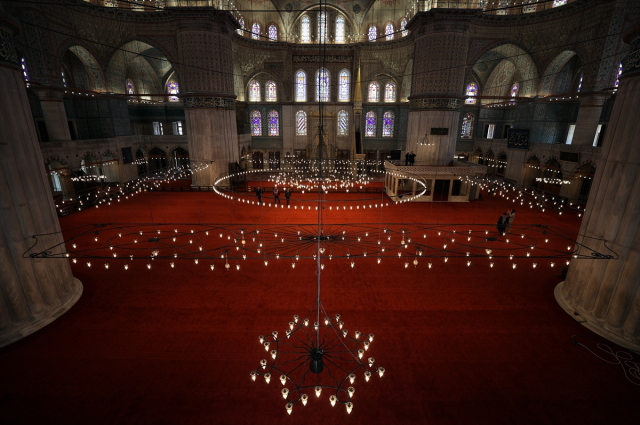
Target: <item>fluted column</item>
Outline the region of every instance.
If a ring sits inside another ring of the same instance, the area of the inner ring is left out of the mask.
[[[180,65],[181,100],[184,106],[191,164],[206,163],[210,164],[207,169],[197,172],[193,176],[193,186],[213,186],[215,177],[227,172],[230,164],[238,160],[238,150],[232,56],[232,34],[239,27],[230,12],[199,8],[177,8],[173,10],[177,19],[178,27],[177,42],[179,51]]]
[[[572,141],[572,145],[593,146],[594,140],[599,123],[605,101],[607,100],[609,96],[604,96],[592,95],[594,96],[580,97],[580,105],[574,135]]]
[[[40,238],[36,248],[43,249],[63,242],[51,192],[45,171],[22,75],[12,40],[13,35],[20,30],[16,20],[4,13],[0,2],[0,85],[3,89],[3,94],[0,98],[0,347],[15,341],[39,329],[57,318],[75,303],[82,293],[82,286],[79,280],[73,278],[68,259],[26,259],[21,256],[35,243],[32,235],[54,233],[54,235]],[[56,253],[64,253],[64,245],[54,249]]]
[[[463,9],[432,9],[431,11],[418,13],[411,21],[408,27],[415,39],[415,43],[411,95],[409,99],[409,112],[406,151],[413,150],[417,155],[417,160],[436,165],[445,165],[454,159],[461,104],[463,98],[465,66],[470,39],[468,31],[470,18],[478,11]],[[431,128],[448,128],[448,135],[431,135]],[[431,145],[420,145],[426,134]]]
[[[635,31],[625,37],[625,41],[631,45],[630,53],[627,57],[616,100],[603,147],[602,156],[595,175],[580,232],[579,242],[603,253],[608,253],[610,248],[620,258],[608,260],[574,260],[570,265],[566,280],[558,285],[555,291],[556,299],[569,314],[578,313],[585,319],[584,325],[606,338],[626,347],[640,349],[640,246],[640,135],[640,121],[637,114],[640,109],[640,27],[636,27]]]

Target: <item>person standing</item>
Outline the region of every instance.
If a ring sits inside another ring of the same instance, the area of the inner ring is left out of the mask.
[[[279,196],[279,191],[277,187],[278,186],[275,186],[273,191],[274,199],[274,206],[277,202],[277,204],[281,204]]]
[[[499,235],[502,236],[504,235],[506,224],[508,219],[506,213],[503,213],[500,217],[496,225]]]
[[[258,199],[258,205],[260,205],[262,204],[262,200],[261,200],[263,192],[262,188],[261,187],[257,187],[255,191],[256,195]]]
[[[290,188],[287,188],[285,191],[285,196],[287,204],[288,207],[290,204],[291,192]]]
[[[409,160],[410,166],[414,166],[416,154],[415,154],[412,150],[409,156]]]
[[[407,152],[405,156],[405,166],[408,166],[410,161],[410,152]]]
[[[515,215],[515,209],[510,210],[512,211],[508,211],[508,221],[506,227],[507,234],[511,232],[512,225]]]

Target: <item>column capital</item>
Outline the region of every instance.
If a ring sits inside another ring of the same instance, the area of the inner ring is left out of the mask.
[[[607,94],[596,94],[584,96],[579,96],[579,102],[581,107],[588,106],[602,107],[604,104],[612,95],[611,93]]]
[[[64,92],[60,90],[45,87],[41,88],[35,90],[38,96],[40,101],[59,102],[64,102]]]
[[[199,95],[197,96],[187,96],[181,97],[184,109],[206,108],[225,109],[235,110],[235,98],[223,97],[211,95],[210,96],[204,95]]]

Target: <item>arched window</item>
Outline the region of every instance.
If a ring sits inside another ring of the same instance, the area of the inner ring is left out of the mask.
[[[396,100],[396,86],[394,83],[390,82],[386,84],[385,89],[385,102],[395,102]]]
[[[133,81],[131,79],[127,79],[126,82],[126,92],[131,95],[135,94],[135,89]]]
[[[262,136],[262,128],[261,115],[259,111],[257,110],[253,110],[250,115],[251,121],[251,132],[252,136]]]
[[[383,118],[383,129],[382,136],[385,137],[393,137],[394,123],[394,119],[395,117],[393,112],[392,111],[388,111],[384,113]]]
[[[167,90],[168,94],[172,94],[174,95],[179,94],[179,87],[178,83],[172,80],[167,83]],[[178,97],[176,96],[169,96],[169,101],[171,102],[175,102],[179,101]]]
[[[304,43],[308,43],[311,41],[310,32],[310,21],[308,16],[304,16],[301,20],[301,41]]]
[[[21,64],[24,80],[28,82],[30,79],[29,72],[26,63],[26,59],[23,57],[21,60]]]
[[[516,98],[518,95],[519,89],[519,85],[518,83],[514,83],[512,86],[510,94],[512,98]]]
[[[462,126],[461,137],[461,138],[465,139],[472,138],[473,134],[474,120],[474,116],[472,113],[468,113],[464,115]]]
[[[272,81],[268,81],[265,86],[265,89],[266,101],[275,102],[277,99],[277,93],[276,84]]]
[[[581,75],[578,86],[577,91],[578,92],[582,91],[581,90],[581,88],[583,80],[583,75]]]
[[[392,23],[388,23],[385,28],[385,32],[386,38],[387,41],[395,39],[394,38],[394,28]]]
[[[326,13],[321,11],[318,15],[318,40],[321,44],[322,43],[327,41],[327,20]]]
[[[321,102],[329,102],[329,92],[330,76],[329,72],[325,69],[319,69],[316,74],[316,101]]]
[[[62,80],[64,87],[67,87],[67,83],[64,72],[65,71],[61,70],[61,74]]]
[[[303,111],[298,111],[296,114],[296,135],[307,135],[307,117],[305,112]]]
[[[372,24],[369,28],[368,33],[368,37],[369,41],[375,41],[377,37],[377,28],[373,25]]]
[[[368,97],[368,101],[371,102],[378,102],[379,100],[379,85],[377,82],[373,82],[369,84]]]
[[[296,101],[305,102],[307,97],[306,84],[306,75],[304,71],[298,71],[296,74]]]
[[[344,43],[345,29],[345,21],[343,17],[339,15],[336,19],[336,23],[335,42],[338,43]]]
[[[249,86],[249,100],[255,102],[259,102],[261,99],[260,86],[259,82],[256,81],[252,81]]]
[[[278,38],[277,27],[273,24],[269,26],[268,30],[269,40],[272,41],[277,41]]]
[[[623,71],[623,68],[622,63],[620,63],[618,69],[615,82],[615,87],[619,87],[619,80]],[[66,85],[65,86],[66,88]]]
[[[407,21],[406,18],[402,18],[400,22],[400,26],[402,33],[402,37],[404,37],[408,35],[408,30],[406,30]]]
[[[553,7],[562,6],[560,5],[565,5],[567,2],[567,0],[554,0]]]
[[[252,25],[252,39],[257,40],[261,39],[260,38],[260,26],[257,22]]]
[[[348,135],[348,112],[344,110],[340,110],[338,114],[338,135]]]
[[[349,101],[349,72],[345,69],[340,72],[339,77],[339,86],[338,101]]]
[[[239,35],[243,35],[245,27],[245,23],[243,17],[240,17],[238,20],[238,22],[241,28],[237,30],[237,32]]]
[[[368,137],[375,137],[376,135],[376,127],[377,117],[375,112],[371,111],[368,111],[365,117],[365,126],[366,124],[365,132],[365,136]]]
[[[467,86],[466,93],[467,98],[465,102],[467,104],[475,104],[477,99],[475,97],[477,96],[478,90],[478,86],[474,83],[472,82]]]
[[[272,110],[268,113],[269,125],[269,136],[279,136],[279,115],[277,111],[273,110]]]

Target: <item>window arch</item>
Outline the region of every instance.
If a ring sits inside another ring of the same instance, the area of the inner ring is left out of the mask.
[[[514,98],[518,96],[519,88],[519,83],[514,83],[512,86],[510,93],[511,97]]]
[[[306,75],[304,71],[301,70],[296,73],[296,101],[305,102],[307,98],[306,81]]]
[[[245,27],[245,23],[243,17],[240,17],[238,20],[238,22],[241,28],[237,30],[237,32],[239,35],[243,35]]]
[[[296,135],[307,135],[307,117],[305,112],[301,110],[296,113]]]
[[[345,37],[345,21],[344,17],[340,16],[339,15],[336,19],[336,23],[335,40],[336,43],[344,43]]]
[[[322,11],[318,14],[318,42],[322,43],[327,41],[327,17],[326,12]]]
[[[273,110],[271,110],[268,114],[269,136],[279,136],[279,115],[277,111]]]
[[[372,42],[376,40],[377,36],[377,29],[374,24],[369,27],[368,34],[368,40]]]
[[[268,31],[269,40],[272,41],[277,41],[278,37],[278,32],[277,27],[273,24],[269,26]]]
[[[133,81],[131,79],[127,79],[126,82],[126,93],[130,95],[136,94],[135,93],[135,89]]]
[[[28,68],[27,66],[25,57],[22,57],[21,61],[21,65],[23,74],[24,80],[28,82],[30,81],[30,78]]]
[[[349,85],[350,81],[349,72],[345,69],[339,73],[339,86],[338,101],[349,101]]]
[[[261,99],[260,87],[260,83],[254,80],[250,83],[249,88],[249,100],[253,102],[259,102]]]
[[[276,83],[272,81],[268,81],[265,86],[265,93],[266,101],[273,102],[277,101],[277,90]]]
[[[344,110],[340,110],[338,114],[338,135],[348,135],[348,112]]]
[[[251,132],[252,136],[262,136],[262,130],[261,113],[257,110],[253,110],[250,115],[251,121]]]
[[[382,136],[385,137],[393,137],[394,125],[395,114],[391,111],[388,111],[384,113],[383,118],[383,129]]]
[[[396,100],[396,87],[395,83],[391,82],[388,82],[385,87],[385,102],[395,102]]]
[[[365,117],[365,136],[368,137],[375,137],[376,135],[377,114],[373,111],[368,111]]]
[[[465,101],[466,104],[475,104],[477,99],[476,98],[478,91],[478,85],[472,82],[467,86],[466,90],[466,94],[467,98]]]
[[[316,101],[321,102],[329,102],[329,93],[330,75],[328,70],[322,68],[316,72]]]
[[[260,38],[260,27],[259,23],[255,22],[254,22],[252,26],[252,36],[251,34],[252,39],[257,40],[261,39]]]
[[[407,21],[406,18],[403,17],[400,22],[400,26],[402,33],[402,37],[404,37],[408,35],[408,30],[406,30]]]
[[[462,125],[461,138],[466,139],[472,138],[473,134],[474,120],[475,116],[471,113],[468,113],[464,115]]]
[[[301,20],[301,40],[303,43],[307,43],[311,42],[310,31],[310,21],[308,16],[303,16]]]
[[[167,92],[174,95],[179,94],[179,87],[178,83],[172,80],[167,83]],[[169,101],[172,102],[176,102],[179,100],[177,96],[169,96]]]
[[[616,76],[614,87],[619,87],[619,80],[623,71],[623,68],[622,63],[620,63],[618,69]]]
[[[394,28],[392,23],[388,23],[385,28],[385,32],[386,38],[387,41],[395,39],[394,38]]]
[[[368,101],[371,102],[378,102],[379,100],[379,85],[377,82],[373,82],[369,84],[368,97]]]

